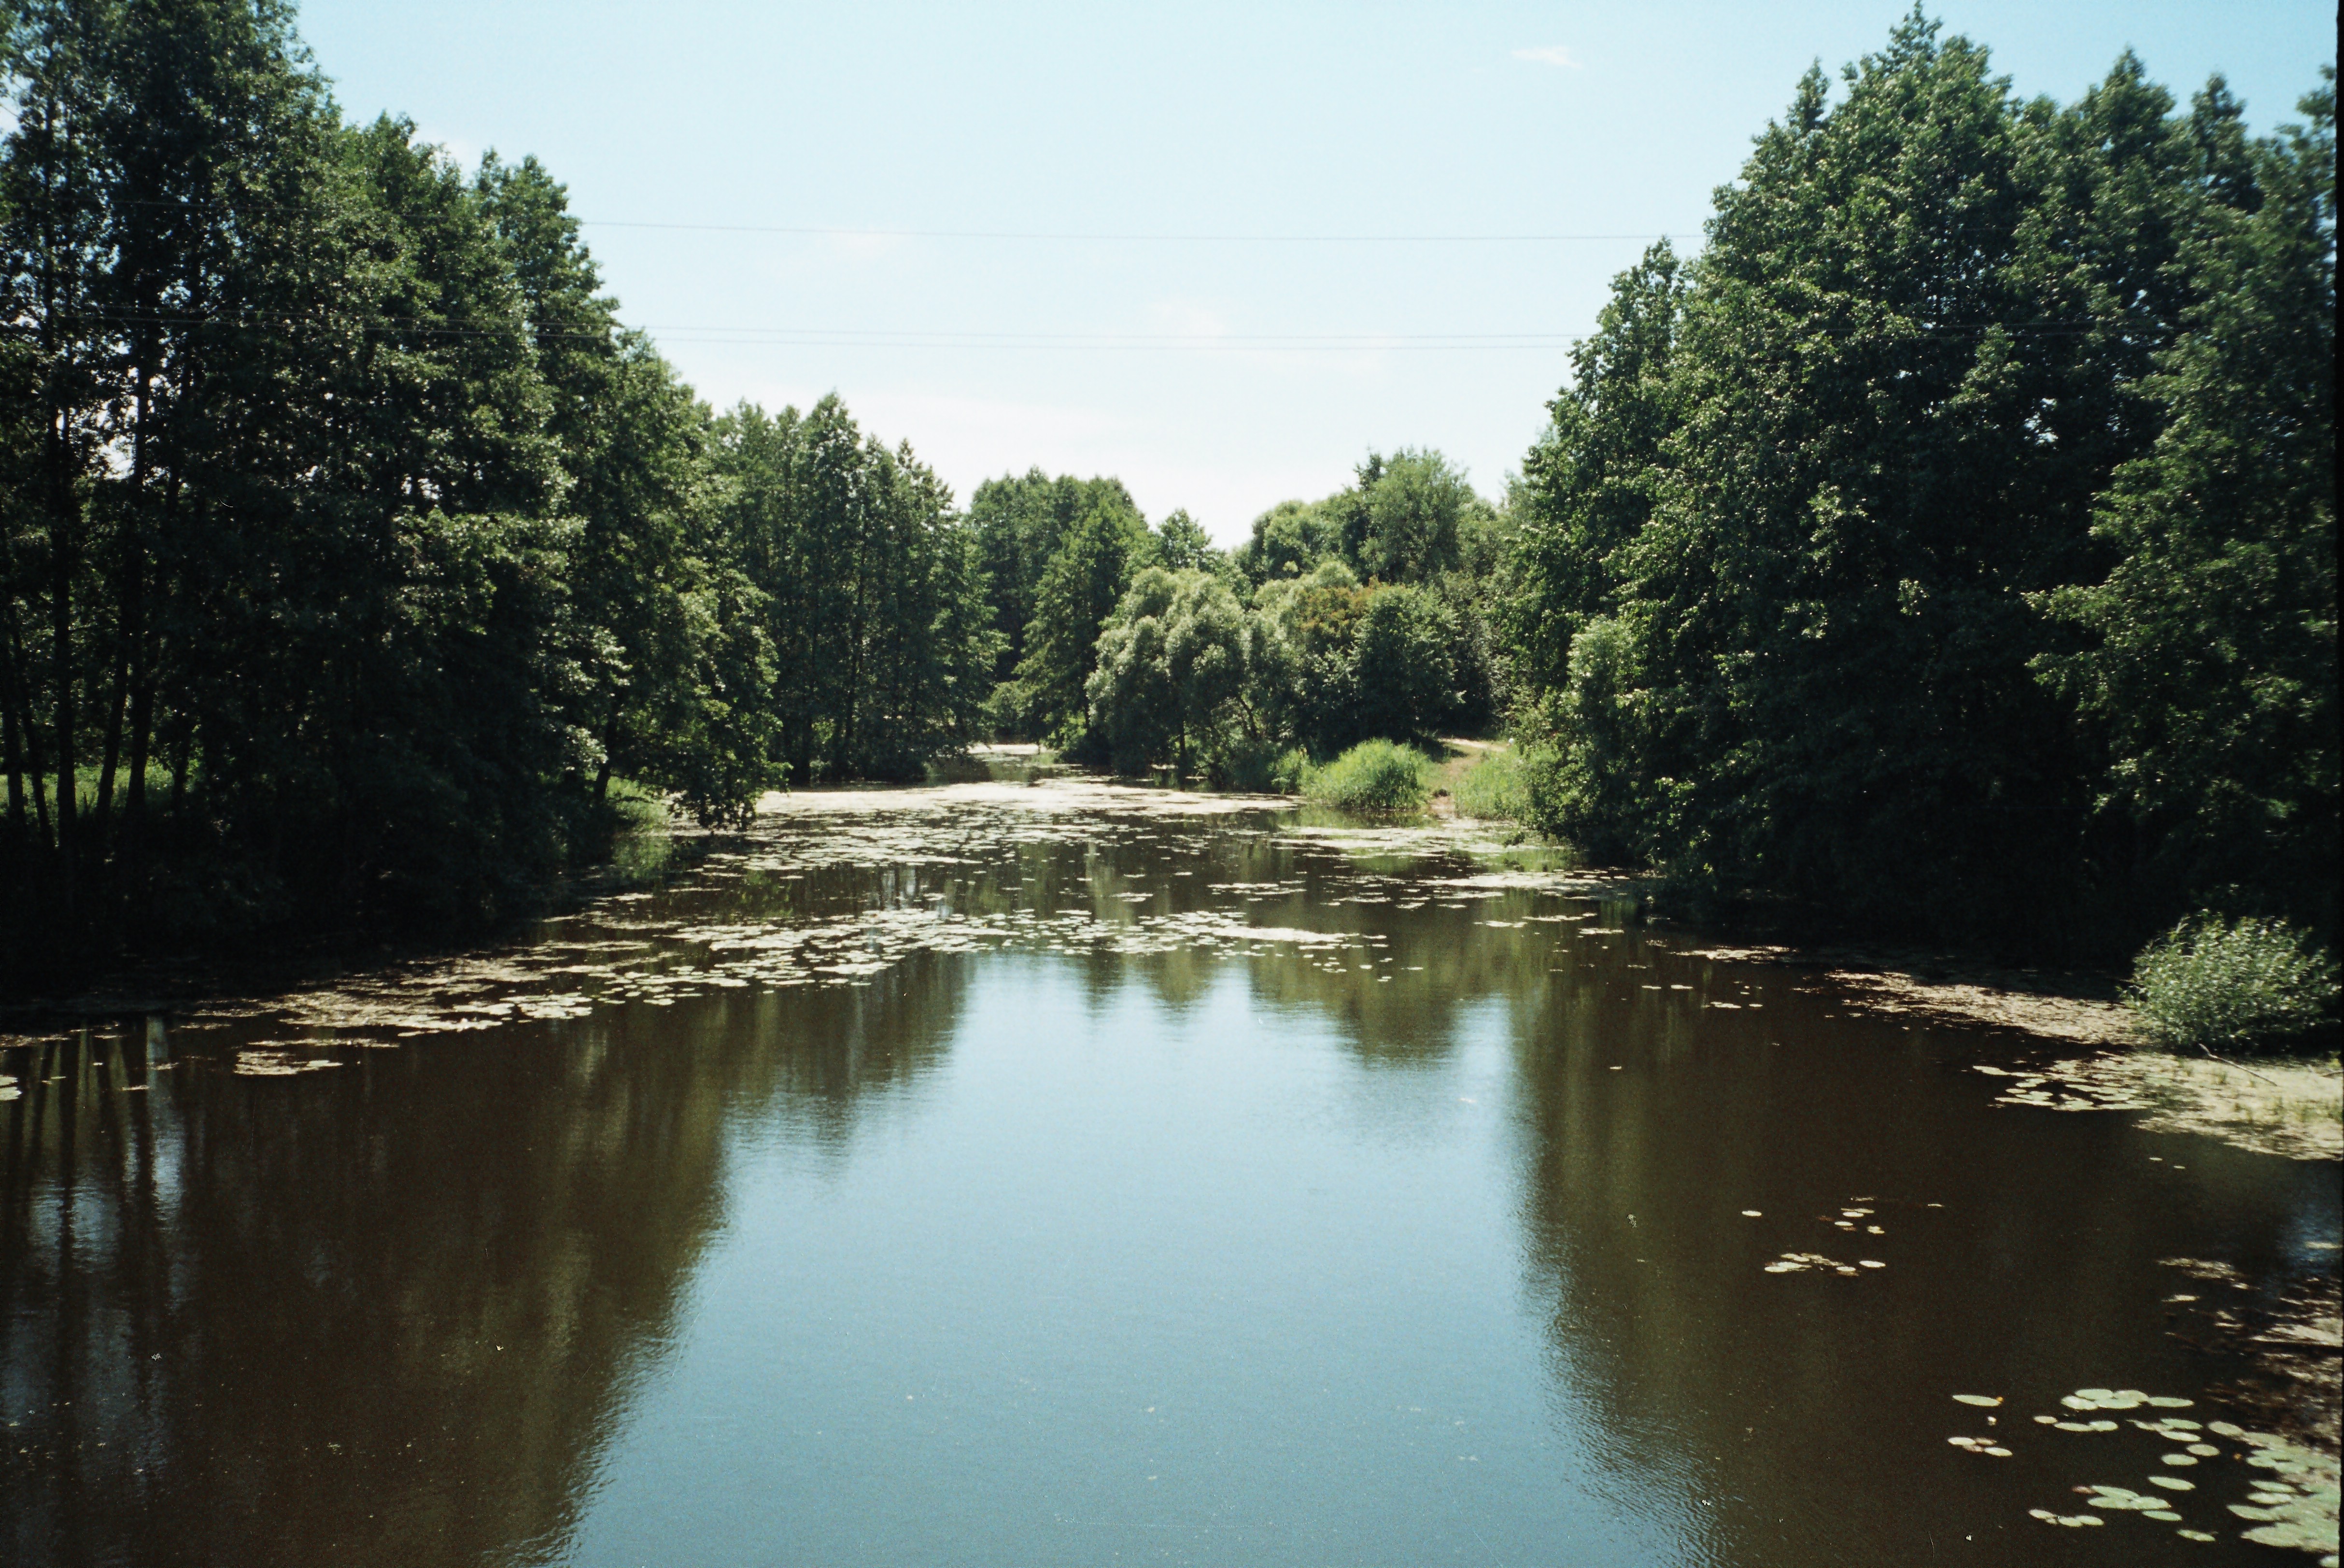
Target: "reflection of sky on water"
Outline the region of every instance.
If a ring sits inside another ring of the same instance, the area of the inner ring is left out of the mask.
[[[2167,1256],[2219,1257],[2264,1280],[2338,1231],[2331,1173],[2133,1130],[2124,1118],[1994,1109],[1992,1084],[1959,1069],[1978,1041],[1856,1019],[1777,972],[1684,959],[1622,907],[1489,877],[1446,856],[1395,876],[1393,834],[1348,842],[1275,834],[1267,821],[1036,818],[993,809],[780,824],[674,889],[614,899],[528,945],[199,1017],[145,1090],[119,1055],[1,1108],[0,1391],[18,1441],[0,1462],[9,1562],[922,1562],[1538,1563],[2143,1562],[2184,1544],[2137,1517],[2048,1534],[2025,1512],[2086,1484],[2141,1485],[2131,1441],[2024,1430],[2008,1462],[1949,1448],[1985,1421],[1953,1391],[2007,1395],[2002,1433],[2079,1384],[2194,1395],[2238,1371],[2166,1336]],[[1884,1262],[1864,1277],[1763,1271],[1787,1252]],[[2228,1467],[2185,1510],[2195,1521],[2243,1484]],[[342,1064],[280,1077],[234,1071],[283,1058]]]

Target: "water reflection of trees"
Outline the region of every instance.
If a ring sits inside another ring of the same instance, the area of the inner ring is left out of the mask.
[[[2175,1206],[2121,1118],[1996,1113],[1917,1036],[1893,1026],[1819,1018],[1824,1003],[1776,989],[1763,1013],[1702,1010],[1699,994],[1629,990],[1638,979],[1591,969],[1576,988],[1525,994],[1517,1016],[1529,1285],[1548,1318],[1561,1421],[1591,1430],[1615,1496],[1687,1532],[1689,1558],[1740,1563],[1927,1561],[1929,1546],[2027,1526],[2026,1507],[2056,1504],[2074,1482],[2125,1479],[2114,1472],[2066,1474],[2022,1440],[2017,1462],[1975,1460],[1947,1449],[1948,1434],[1993,1431],[1953,1392],[2013,1395],[1998,1430],[2039,1438],[2028,1418],[2068,1389],[2096,1384],[2169,1391],[2202,1385],[2207,1366],[2154,1330],[2155,1304],[2175,1281],[2157,1258],[2280,1251],[2299,1183],[2215,1148],[2191,1158],[2226,1164],[2220,1206]],[[1787,1250],[1889,1263],[1857,1276],[1764,1273],[1765,1262]],[[1870,1207],[1887,1236],[1842,1231],[1817,1218]],[[1699,966],[1662,963],[1665,979],[1707,984]],[[2046,1561],[2067,1547],[2026,1537]]]
[[[0,1388],[11,1439],[0,1462],[0,1559],[14,1563],[384,1563],[538,1560],[559,1553],[627,1400],[674,1330],[680,1291],[721,1218],[727,1120],[787,1108],[834,1146],[850,1137],[859,1105],[915,1077],[943,1047],[959,1007],[964,961],[923,956],[866,986],[801,993],[742,992],[356,1054],[350,1065],[285,1078],[236,1077],[195,1053],[142,1089],[139,1043],[106,1040],[49,1058],[50,1077],[0,1110],[6,1143],[0,1199]]]

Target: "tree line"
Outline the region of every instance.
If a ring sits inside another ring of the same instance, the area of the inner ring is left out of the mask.
[[[1133,774],[1159,764],[1224,786],[1258,789],[1290,782],[1299,756],[1324,755],[1372,736],[1415,739],[1490,726],[1505,711],[1502,663],[1483,605],[1503,552],[1504,520],[1439,452],[1407,450],[1368,457],[1350,487],[1316,502],[1286,501],[1256,521],[1246,543],[1225,553],[1182,511],[1152,531],[1118,483],[1028,476],[980,485],[969,509],[985,554],[1005,650],[989,710],[995,731],[1048,740],[1076,758]]]
[[[739,819],[766,788],[822,774],[902,777],[975,733],[995,646],[975,538],[931,470],[859,430],[843,406],[712,415],[640,334],[622,328],[559,185],[534,159],[460,169],[396,117],[349,126],[278,0],[64,0],[10,7],[0,62],[8,126],[0,148],[0,936],[7,981],[35,985],[115,941],[227,935],[311,920],[450,926],[525,908],[552,870],[596,854],[612,828],[614,777],[672,797],[708,822]]]
[[[1120,481],[1026,472],[979,485],[965,509],[912,451],[864,433],[841,404],[713,413],[617,314],[556,179],[532,158],[460,168],[399,118],[347,126],[279,0],[49,0],[8,13],[0,170],[0,930],[16,985],[67,952],[308,922],[462,926],[526,907],[553,872],[602,853],[630,789],[728,824],[773,787],[833,778],[908,779],[979,738],[1038,739],[1096,765],[1271,789],[1357,742],[1509,731],[1522,744],[1535,825],[1601,859],[1649,865],[1702,897],[1773,896],[1905,927],[2094,942],[2205,905],[2334,925],[2338,820],[2333,477],[2334,75],[2300,106],[2308,123],[2256,138],[2218,79],[2182,107],[2129,56],[2075,105],[2017,99],[1976,47],[1915,14],[1839,85],[1813,71],[1717,203],[1698,256],[1658,246],[1620,278],[1520,474],[1494,503],[1437,450],[1372,452],[1335,495],[1274,506],[1228,551],[1183,511],[1151,525]]]
[[[2132,940],[2193,907],[2291,916],[2334,936],[2339,875],[2334,379],[2335,106],[2332,65],[2291,126],[2255,137],[2219,77],[2182,106],[2129,54],[2075,104],[2020,99],[1969,40],[1945,38],[1917,10],[1837,86],[1814,69],[1717,203],[1696,258],[1658,246],[1620,278],[1523,471],[1505,614],[1541,824],[1603,857],[1655,865],[1709,895],[1780,896],[1901,928],[2093,943]]]

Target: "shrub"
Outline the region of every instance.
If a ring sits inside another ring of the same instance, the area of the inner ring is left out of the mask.
[[[1308,753],[1299,747],[1293,747],[1280,754],[1272,765],[1270,773],[1271,788],[1277,793],[1288,794],[1300,794],[1310,769]]]
[[[1216,788],[1251,793],[1297,794],[1308,764],[1307,754],[1299,748],[1279,749],[1274,743],[1258,741],[1240,735],[1226,735],[1205,752],[1205,774]]]
[[[1521,821],[1528,815],[1529,786],[1521,758],[1510,749],[1485,752],[1479,762],[1462,774],[1454,786],[1453,800],[1459,816]]]
[[[2142,951],[2136,962],[2127,998],[2145,1021],[2151,1039],[2164,1047],[2242,1047],[2299,1034],[2322,1022],[2338,994],[2338,966],[2332,956],[2315,947],[2305,934],[2283,921],[2246,917],[2233,924],[2209,912],[2182,921]]]
[[[1384,740],[1370,740],[1356,745],[1326,765],[1305,770],[1300,793],[1315,801],[1347,811],[1400,812],[1421,809],[1430,793],[1431,760],[1412,748]]]

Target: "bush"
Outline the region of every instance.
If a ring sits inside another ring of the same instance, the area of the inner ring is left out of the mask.
[[[2183,921],[2142,951],[2136,962],[2127,998],[2145,1021],[2151,1039],[2166,1047],[2245,1047],[2301,1034],[2324,1020],[2338,994],[2338,964],[2330,955],[2313,946],[2306,934],[2282,921],[2247,917],[2231,924],[2216,914],[2203,913]]]
[[[1308,764],[1307,754],[1299,748],[1279,749],[1274,743],[1258,741],[1240,735],[1226,735],[1206,749],[1204,759],[1206,775],[1215,788],[1249,793],[1297,794]]]
[[[1311,769],[1307,752],[1299,747],[1293,747],[1280,754],[1272,765],[1270,775],[1271,787],[1276,793],[1298,795]]]
[[[1399,812],[1420,810],[1430,794],[1431,760],[1412,748],[1384,740],[1370,740],[1356,745],[1325,766],[1306,769],[1301,781],[1301,793],[1314,801],[1346,811]]]
[[[1462,774],[1455,784],[1452,796],[1459,816],[1522,821],[1529,811],[1529,786],[1521,758],[1510,749],[1484,752],[1480,761]]]

